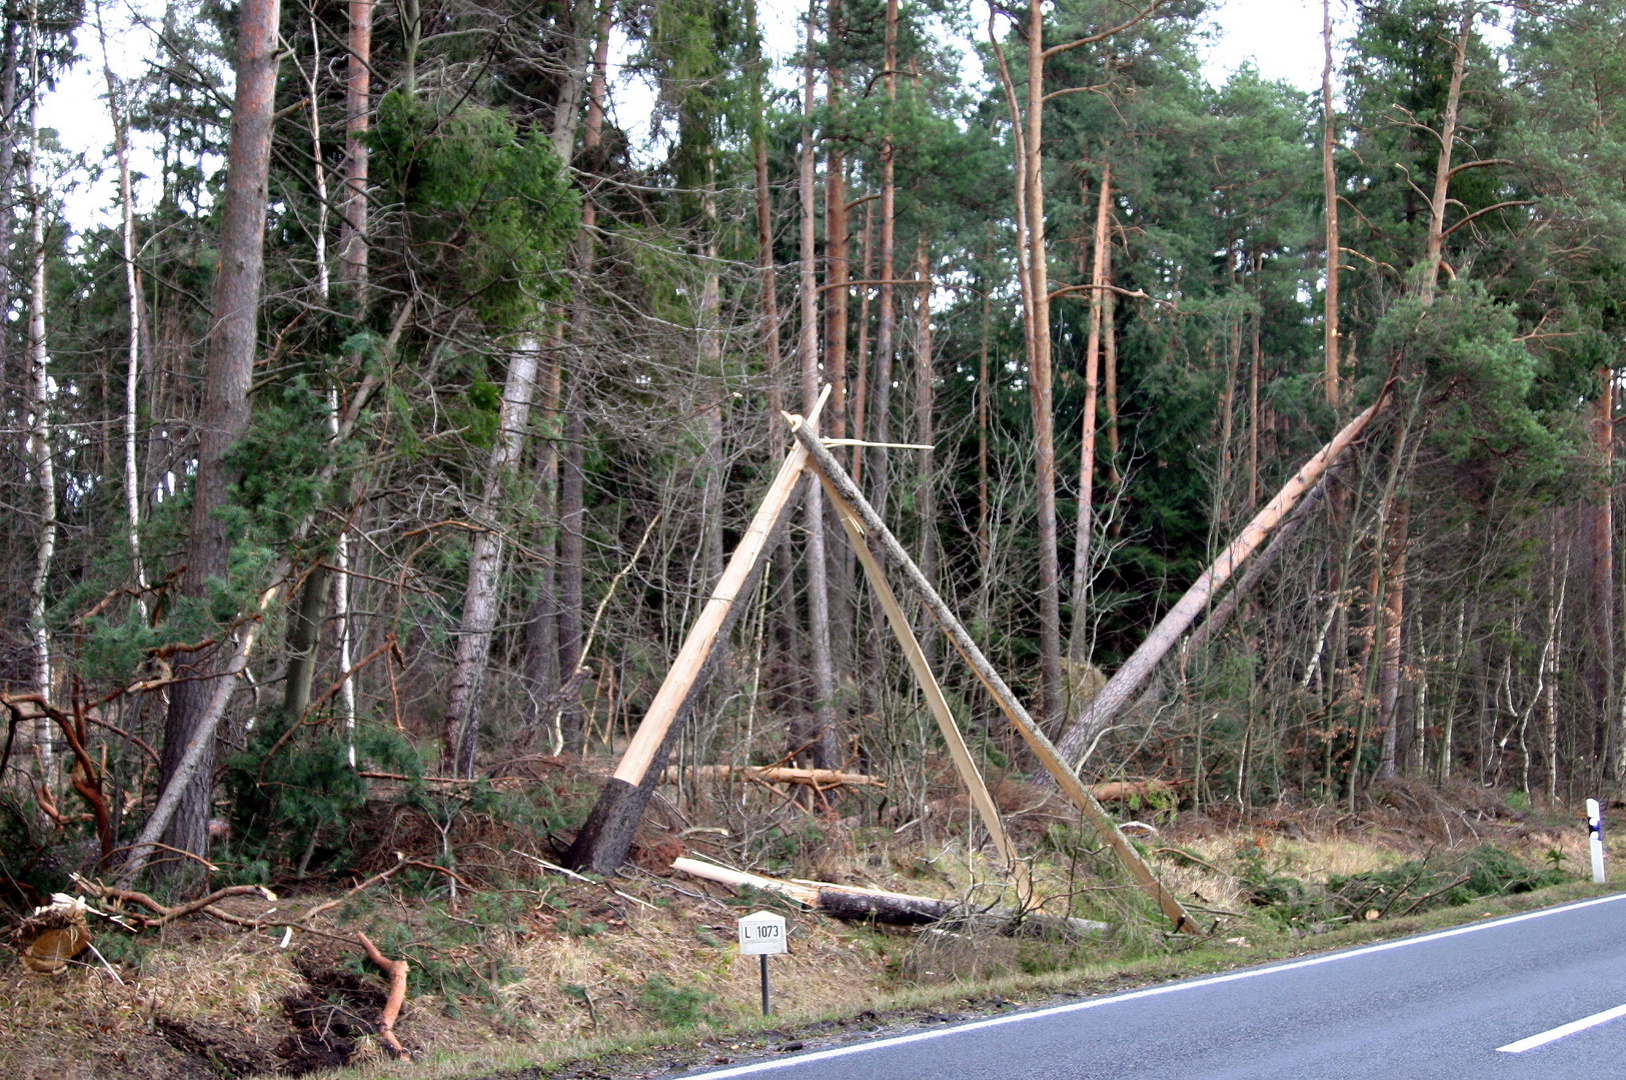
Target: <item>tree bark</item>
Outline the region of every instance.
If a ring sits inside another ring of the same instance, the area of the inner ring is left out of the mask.
[[[54,560],[58,530],[55,466],[50,416],[51,385],[46,327],[47,293],[45,231],[46,199],[39,172],[41,142],[37,118],[39,87],[38,17],[31,11],[31,31],[29,121],[30,133],[27,194],[30,204],[30,292],[27,340],[29,356],[28,406],[34,476],[40,495],[36,555],[29,593],[29,625],[34,683],[43,700],[53,699],[52,638],[47,618],[49,581]],[[56,782],[51,719],[42,716],[37,722],[33,738],[44,774],[41,781],[48,786]]]
[[[1029,0],[1026,133],[1023,148],[1027,159],[1020,178],[1025,187],[1020,196],[1026,202],[1027,274],[1029,279],[1028,328],[1028,371],[1034,435],[1040,617],[1040,665],[1043,722],[1048,725],[1061,715],[1063,696],[1061,652],[1059,563],[1055,479],[1055,460],[1048,267],[1045,231],[1045,197],[1043,177],[1044,43],[1043,7],[1039,0]]]
[[[228,451],[247,430],[249,418],[248,392],[255,355],[278,57],[279,0],[244,0],[239,9],[237,76],[225,188],[222,197],[218,271],[208,352],[190,529],[180,590],[198,601],[207,596],[209,581],[227,578],[232,539],[220,511],[228,502],[236,476],[228,464]],[[234,679],[209,670],[216,655],[202,652],[176,668],[176,675],[193,677],[174,686],[166,722],[159,787],[167,791],[181,764],[186,746],[198,739],[220,683]],[[200,757],[162,840],[178,850],[206,858],[209,848],[208,823],[213,776],[213,741],[198,750]],[[197,865],[189,860],[175,865],[179,876],[195,876]]]
[[[473,536],[463,610],[442,733],[441,773],[448,776],[473,777],[478,743],[482,689],[500,603],[498,587],[504,546],[500,509],[501,497],[509,476],[520,460],[536,385],[539,356],[538,342],[533,335],[523,335],[510,357],[499,416],[499,434],[486,466],[483,492],[475,518],[483,529]]]

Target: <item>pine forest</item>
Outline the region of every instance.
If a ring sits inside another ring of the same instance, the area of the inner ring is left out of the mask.
[[[810,925],[807,965],[856,965],[880,990],[1067,970],[1087,959],[1176,957],[1419,918],[1472,896],[1585,886],[1585,799],[1626,800],[1626,573],[1615,569],[1623,490],[1615,443],[1626,360],[1626,4],[1616,0],[1324,0],[1315,7],[1318,89],[1203,66],[1217,6],[1204,0],[811,0],[804,6],[743,0],[166,0],[8,0],[0,49],[0,439],[0,900],[19,960],[0,972],[13,1034],[38,986],[178,987],[155,959],[194,926],[214,977],[279,963],[312,1005],[267,1004],[295,1049],[242,1049],[172,1002],[127,1023],[169,1054],[116,1071],[106,1046],[60,1076],[151,1076],[198,1053],[245,1077],[487,1045],[540,1046],[628,1031],[719,1030],[754,1010],[755,962],[729,975],[734,917],[764,905]],[[39,110],[71,71],[93,71],[112,141],[99,156],[70,154]],[[798,1006],[823,1016],[851,995],[809,977]],[[353,1018],[331,1031],[305,1014],[344,998]],[[1374,848],[1348,865],[1319,860],[1336,843]],[[625,938],[643,961],[594,952]]]

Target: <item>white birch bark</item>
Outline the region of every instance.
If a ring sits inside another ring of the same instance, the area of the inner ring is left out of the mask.
[[[520,458],[536,382],[540,345],[533,335],[523,335],[511,358],[501,405],[498,438],[491,452],[477,518],[485,528],[474,536],[463,611],[445,721],[442,767],[446,775],[473,776],[479,721],[479,701],[499,605],[498,586],[503,550],[503,534],[493,520],[504,482]]]
[[[29,109],[30,147],[27,182],[31,209],[31,278],[28,341],[30,369],[29,392],[30,450],[34,460],[35,479],[40,488],[39,526],[35,567],[30,586],[30,632],[34,682],[39,693],[49,700],[52,695],[51,636],[46,617],[46,593],[56,545],[57,513],[49,411],[50,385],[46,337],[46,298],[45,205],[38,174],[40,142],[37,115],[39,75],[37,23],[30,28],[33,36],[30,59],[31,79]],[[43,717],[36,722],[34,737],[48,784],[52,782],[54,770],[51,722]]]

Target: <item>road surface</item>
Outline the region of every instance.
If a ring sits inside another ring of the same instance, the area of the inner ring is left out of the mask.
[[[1438,932],[1026,1012],[873,1039],[840,1047],[691,1073],[709,1080],[737,1077],[789,1080],[1337,1080],[1603,1078],[1626,1077],[1626,897],[1625,893]]]

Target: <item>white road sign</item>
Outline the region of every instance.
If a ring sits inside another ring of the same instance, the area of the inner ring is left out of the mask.
[[[786,933],[786,919],[781,915],[762,911],[740,918],[738,925],[740,955],[759,955],[778,954],[787,952]]]

